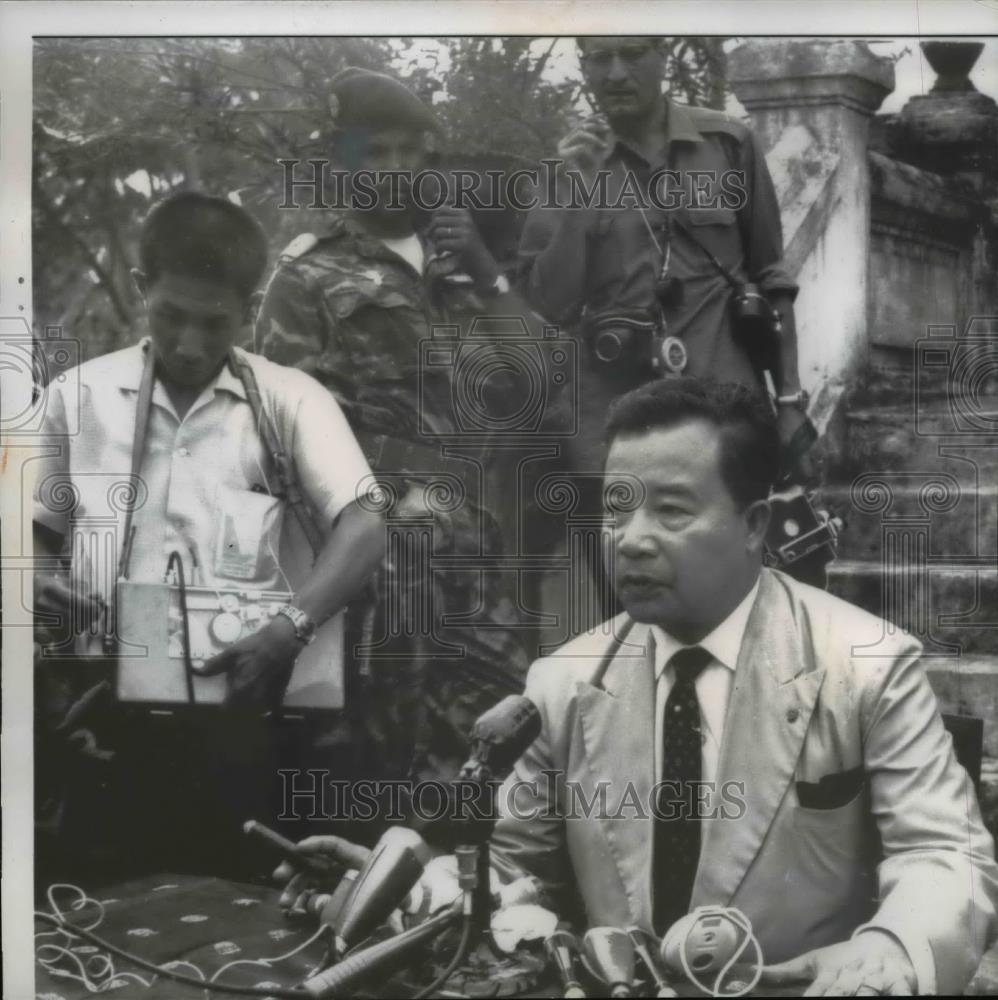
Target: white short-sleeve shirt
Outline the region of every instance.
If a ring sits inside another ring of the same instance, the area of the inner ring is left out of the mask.
[[[312,565],[312,553],[283,492],[259,433],[242,381],[226,366],[180,420],[162,384],[155,384],[133,520],[134,532],[128,577],[138,581],[162,580],[172,551],[181,554],[188,584],[293,591],[303,582]],[[66,536],[74,573],[107,599],[113,594],[117,555],[124,536],[124,504],[131,465],[137,398],[145,358],[140,344],[85,363],[48,388],[40,459],[34,489],[34,519]],[[240,351],[252,367],[277,436],[291,456],[301,490],[326,537],[343,508],[375,487],[370,468],[336,400],[309,375]]]

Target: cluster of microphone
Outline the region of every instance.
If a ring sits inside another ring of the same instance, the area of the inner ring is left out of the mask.
[[[539,907],[540,887],[534,878],[524,877],[493,894],[489,881],[487,840],[495,818],[479,817],[475,823],[460,824],[446,835],[457,861],[457,897],[438,906],[427,919],[393,936],[384,937],[384,926],[395,910],[418,911],[426,889],[420,880],[440,841],[431,828],[389,827],[372,850],[333,839],[335,860],[346,871],[333,892],[312,895],[305,909],[331,932],[333,964],[304,982],[304,995],[319,1000],[353,996],[362,985],[389,977],[413,963],[441,933],[461,926],[461,942],[445,972],[418,996],[430,996],[461,963],[477,935],[488,934],[491,910],[521,905],[547,916],[522,937],[543,940],[547,960],[558,977],[564,998],[585,998],[587,982],[601,995],[622,998],[634,996],[639,967],[644,967],[639,980],[652,984],[657,998],[678,996],[670,982],[718,974],[721,978],[745,950],[746,934],[751,938],[751,928],[743,914],[718,907],[700,908],[677,922],[660,942],[639,927],[591,927],[580,939],[552,913]],[[510,696],[482,716],[472,730],[472,754],[462,771],[462,779],[486,784],[504,779],[539,732],[540,720],[535,705],[523,696]],[[330,860],[303,854],[278,835],[251,821],[246,832],[257,834],[314,874],[329,874]]]

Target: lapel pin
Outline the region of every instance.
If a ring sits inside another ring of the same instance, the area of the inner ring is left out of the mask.
[[[796,722],[800,714],[798,709],[792,708],[787,711],[786,715],[786,719],[788,723],[792,723]]]

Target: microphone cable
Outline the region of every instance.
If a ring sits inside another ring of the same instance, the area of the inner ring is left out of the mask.
[[[158,976],[190,986],[200,991],[210,990],[243,996],[264,997],[275,997],[281,1000],[308,1000],[309,995],[301,988],[244,986],[207,981],[160,967],[109,942],[88,929],[78,927],[52,914],[36,911],[35,918],[71,936],[79,936],[101,949]]]
[[[469,912],[463,915],[461,935],[459,942],[452,958],[448,965],[434,981],[414,996],[411,1000],[426,1000],[442,988],[467,956],[471,939],[473,927],[473,920]]]
[[[175,550],[170,553],[167,564],[166,577],[173,568],[177,579],[179,604],[181,613],[184,657],[185,677],[188,701],[191,705],[195,704],[194,675],[191,653],[185,576],[182,556]]]

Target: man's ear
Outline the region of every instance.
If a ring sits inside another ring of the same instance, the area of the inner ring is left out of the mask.
[[[757,500],[749,505],[743,513],[747,530],[746,549],[753,554],[762,552],[772,514],[772,508],[767,500]]]
[[[243,319],[246,324],[252,328],[255,327],[257,317],[263,300],[264,294],[263,290],[258,290],[250,294],[246,301],[245,311]]]
[[[149,285],[149,281],[147,275],[138,268],[132,268],[130,272],[134,285],[139,293],[144,302],[146,298]]]

